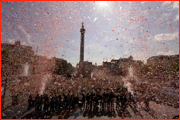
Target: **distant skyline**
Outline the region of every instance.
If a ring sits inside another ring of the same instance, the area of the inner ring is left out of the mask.
[[[14,44],[14,40],[20,40],[23,45],[32,46],[34,51],[38,48],[38,54],[47,56],[48,58],[55,57],[62,58],[68,61],[74,66],[79,62],[80,56],[80,30],[82,22],[84,22],[84,28],[86,29],[85,38],[84,61],[89,61],[101,65],[103,61],[111,61],[111,59],[128,58],[131,54],[135,60],[141,60],[145,62],[150,56],[165,55],[170,55],[179,54],[179,1],[130,1],[116,2],[110,1],[38,1],[1,1],[1,43],[9,43]]]

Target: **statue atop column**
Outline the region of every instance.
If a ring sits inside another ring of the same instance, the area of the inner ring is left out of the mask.
[[[84,28],[84,23],[82,21],[82,28]]]
[[[82,74],[83,76],[84,72],[84,35],[85,33],[84,24],[82,21],[82,28],[80,30],[81,36],[80,49],[80,55],[79,68],[79,74]]]
[[[82,22],[82,28],[80,29],[81,34],[84,34],[85,33],[85,29],[84,29],[84,23]],[[81,37],[84,37],[84,35],[81,35]],[[83,41],[84,41],[84,38],[83,38]],[[82,38],[81,38],[82,39]],[[82,41],[82,40],[81,40]]]
[[[84,62],[84,52],[85,40],[84,35],[85,33],[84,24],[82,21],[82,26],[80,30],[81,36],[80,41],[81,39],[80,44],[80,58],[79,63],[78,76],[81,75],[79,76],[86,77],[91,75],[91,71],[89,72],[90,67],[91,69],[92,63],[86,62]]]
[[[80,49],[80,62],[83,62],[84,60],[84,35],[85,31],[84,27],[84,23],[82,21],[82,28],[80,29],[81,35]]]

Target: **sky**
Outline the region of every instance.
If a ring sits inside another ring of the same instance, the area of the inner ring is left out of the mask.
[[[38,48],[38,54],[47,56],[48,58],[55,57],[62,58],[70,62],[74,67],[80,61],[80,30],[83,22],[84,22],[85,36],[84,61],[89,61],[95,64],[101,65],[103,61],[111,61],[112,59],[127,58],[131,55],[134,60],[141,60],[145,63],[148,58],[152,56],[163,55],[170,55],[179,54],[179,1],[131,1],[122,1],[124,2],[112,1],[9,1],[1,1],[1,43],[7,43],[14,44],[15,40],[20,40],[22,45],[32,46],[32,47],[35,52]]]

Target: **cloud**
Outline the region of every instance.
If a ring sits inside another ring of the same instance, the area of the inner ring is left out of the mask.
[[[167,52],[158,52],[157,55],[172,55],[179,54],[175,51],[171,50]]]
[[[95,22],[98,18],[95,18],[94,21]]]
[[[10,39],[9,38],[8,43],[13,44],[15,43],[16,39],[12,39],[14,38]],[[26,42],[20,41],[21,43],[21,45],[26,45]]]
[[[177,9],[175,8],[179,9],[179,1],[175,1],[173,5],[173,9]]]
[[[24,45],[26,45],[26,42],[22,42],[21,40],[21,44]]]
[[[171,13],[164,13],[163,16],[167,17],[171,15]]]
[[[173,20],[178,21],[179,21],[179,15],[176,15],[176,18]]]
[[[11,44],[14,44],[16,40],[14,39],[10,39],[7,41]]]
[[[170,1],[164,1],[162,5],[163,6],[168,5],[172,2]]]
[[[177,9],[175,8],[179,9],[179,1],[175,1],[173,4],[172,3],[172,1],[166,1],[164,2],[163,2],[162,6],[164,6],[168,5],[172,4],[172,5],[174,10],[175,9]]]
[[[28,43],[31,44],[31,39],[30,41],[31,37],[30,34],[26,32],[24,28],[20,25],[18,25],[18,28],[23,32],[26,37]]]
[[[169,33],[165,34],[163,33],[161,34],[155,35],[154,38],[159,41],[164,40],[173,40],[178,39],[179,35],[178,33],[174,33],[174,34]]]
[[[140,3],[143,5],[145,3],[149,2],[148,1],[144,1]]]

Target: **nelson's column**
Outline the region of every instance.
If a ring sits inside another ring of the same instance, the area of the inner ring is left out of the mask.
[[[80,30],[81,34],[81,38],[80,49],[80,55],[79,68],[79,74],[85,75],[84,74],[85,70],[84,72],[84,35],[85,31],[83,21],[82,23],[82,28]]]

